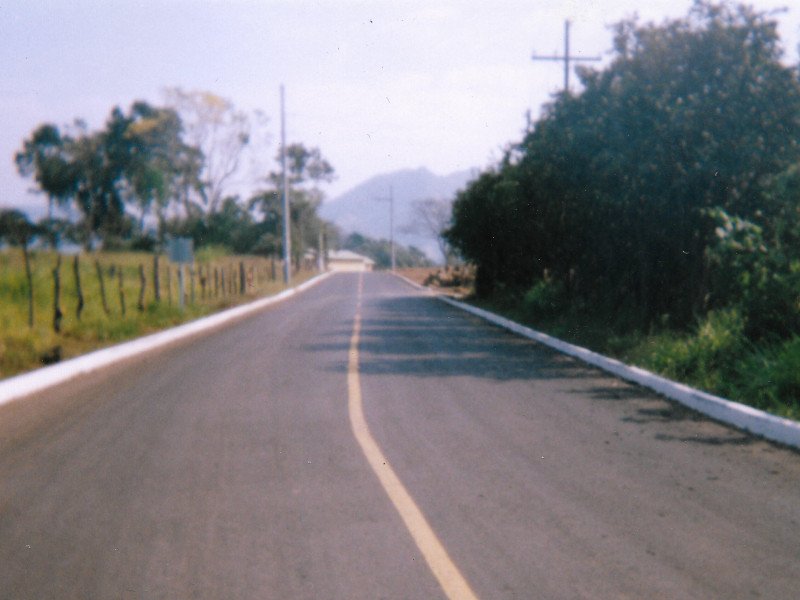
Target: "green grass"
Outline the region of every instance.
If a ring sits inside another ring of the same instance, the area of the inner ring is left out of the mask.
[[[45,251],[31,252],[34,299],[34,326],[28,327],[28,287],[21,250],[12,248],[0,251],[0,377],[6,377],[35,368],[59,356],[63,359],[159,330],[238,304],[284,290],[280,265],[276,263],[274,280],[271,260],[261,258],[231,256],[216,248],[199,252],[194,268],[194,299],[192,303],[191,278],[186,276],[186,306],[181,310],[178,300],[177,265],[169,263],[163,255],[159,260],[160,301],[155,300],[153,254],[128,252],[80,254],[79,271],[85,306],[79,320],[77,314],[78,302],[72,256],[63,256],[60,269],[62,323],[58,334],[53,327],[54,269],[57,263],[56,253]],[[143,311],[137,308],[140,290],[139,265],[144,268],[146,281]],[[108,314],[103,307],[96,262],[103,274]],[[245,266],[245,294],[239,294],[239,263]],[[295,276],[295,283],[307,279],[314,273],[303,272]],[[205,291],[201,286],[200,272],[206,277]],[[121,296],[119,273],[122,277]]]

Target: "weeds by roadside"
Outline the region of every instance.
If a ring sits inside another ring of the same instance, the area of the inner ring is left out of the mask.
[[[31,263],[34,297],[32,327],[28,325],[28,287],[21,252],[11,249],[0,251],[0,377],[6,377],[197,318],[225,308],[282,290],[281,267],[264,258],[229,256],[219,252],[199,252],[193,268],[185,268],[185,295],[183,308],[179,307],[178,267],[161,256],[157,264],[152,254],[131,252],[80,254],[76,264],[74,256],[63,256],[59,267],[56,253],[48,251],[31,252]],[[54,270],[58,267],[59,303],[55,303]],[[297,282],[310,277],[313,273],[303,272],[296,276]],[[61,314],[57,332],[55,326],[56,306]]]
[[[666,316],[658,326],[645,330],[637,326],[637,319],[628,312],[607,307],[568,306],[564,304],[561,289],[541,282],[525,293],[514,293],[502,290],[486,301],[469,298],[471,303],[569,342],[640,367],[708,392],[791,419],[800,419],[800,336],[786,340],[764,338],[754,342],[747,337],[747,319],[736,309],[712,311],[688,330],[675,330]]]

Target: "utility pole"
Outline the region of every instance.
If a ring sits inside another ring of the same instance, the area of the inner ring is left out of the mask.
[[[391,185],[389,188],[390,216],[390,239],[391,261],[391,271],[395,273],[396,267],[396,258],[394,234],[394,207],[393,188]]]
[[[392,272],[394,272],[396,268],[396,256],[394,236],[394,209],[393,186],[389,185],[389,194],[388,198],[377,198],[381,201],[388,201],[390,205],[390,245],[391,267]]]
[[[592,57],[570,56],[570,21],[566,19],[565,24],[564,32],[565,47],[563,56],[539,56],[535,54],[532,56],[532,60],[547,61],[564,61],[564,93],[569,93],[570,61],[579,62],[596,62],[602,60],[601,57]]]
[[[283,204],[283,228],[284,280],[287,286],[291,283],[291,234],[290,230],[291,222],[288,186],[288,180],[286,166],[286,147],[285,114],[284,86],[280,85],[280,90],[281,112],[281,158],[282,180]]]
[[[317,265],[319,273],[325,271],[325,245],[324,241],[325,237],[325,226],[323,223],[320,229],[318,239],[318,248]]]

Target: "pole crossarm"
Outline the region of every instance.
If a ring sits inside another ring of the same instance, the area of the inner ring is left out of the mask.
[[[592,57],[572,56],[568,57],[556,55],[550,56],[543,56],[533,55],[531,60],[542,60],[557,61],[561,62],[568,58],[570,62],[579,62],[598,61],[602,60],[602,57]]]
[[[563,56],[553,55],[540,56],[535,54],[530,58],[535,61],[553,61],[564,62],[564,93],[567,93],[569,89],[569,84],[570,62],[597,62],[602,60],[602,57],[595,57],[573,56],[570,53],[570,21],[565,21],[565,33],[564,37],[565,43],[565,48]]]

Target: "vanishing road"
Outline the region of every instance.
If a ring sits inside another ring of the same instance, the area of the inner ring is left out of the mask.
[[[800,593],[800,455],[701,418],[662,399],[466,315],[386,274],[340,274],[242,321],[0,408],[0,596],[4,599],[164,599],[599,598],[796,599]]]

